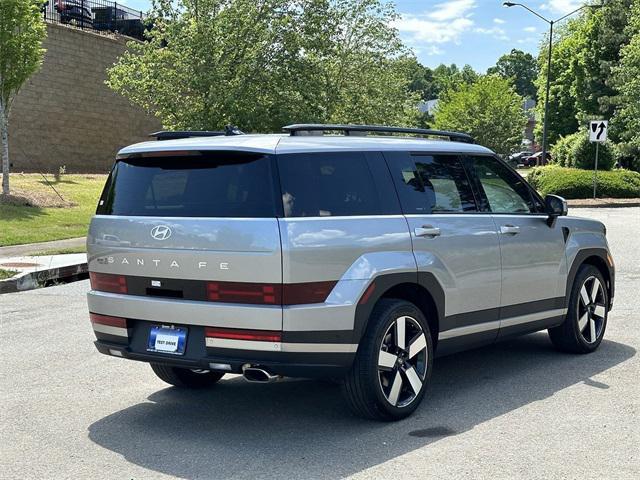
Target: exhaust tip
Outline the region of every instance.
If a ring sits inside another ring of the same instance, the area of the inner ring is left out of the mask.
[[[265,370],[257,367],[243,366],[243,376],[246,380],[250,382],[261,383],[267,383],[272,381],[278,378]]]

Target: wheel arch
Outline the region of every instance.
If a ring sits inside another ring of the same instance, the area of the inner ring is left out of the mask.
[[[609,302],[611,307],[615,290],[615,274],[613,266],[609,264],[608,256],[609,254],[608,250],[604,248],[590,248],[581,250],[577,253],[571,265],[567,279],[566,292],[566,306],[569,307],[569,299],[572,286],[578,271],[581,266],[587,264],[596,267],[602,274],[605,280]]]
[[[437,344],[442,319],[444,315],[444,292],[434,275],[428,272],[421,272],[417,273],[403,273],[383,275],[375,278],[365,290],[357,305],[356,312],[354,334],[354,343],[359,343],[367,328],[370,315],[378,302],[382,299],[393,298],[408,301],[416,305],[428,320],[430,331],[435,348]]]

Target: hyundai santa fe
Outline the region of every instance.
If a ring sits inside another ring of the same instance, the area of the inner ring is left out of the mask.
[[[88,305],[98,351],[108,355],[147,362],[159,378],[176,387],[210,388],[227,373],[242,374],[248,381],[265,382],[281,376],[340,379],[349,406],[360,416],[393,421],[413,413],[426,393],[435,355],[442,355],[545,329],[558,350],[586,354],[597,349],[603,337],[614,294],[614,264],[608,248],[604,224],[567,215],[566,201],[551,194],[544,199],[494,153],[461,133],[379,126],[304,124],[285,127],[283,134],[245,135],[231,128],[223,136],[210,132],[159,132],[157,140],[126,147],[117,156],[90,226],[87,243],[91,286]]]

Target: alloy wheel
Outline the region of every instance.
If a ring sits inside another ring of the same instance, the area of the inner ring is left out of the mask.
[[[409,316],[401,316],[394,321],[383,335],[378,358],[378,374],[380,386],[386,399],[393,407],[405,407],[414,401],[422,389],[427,371],[427,342],[425,333],[417,320]]]
[[[588,343],[595,343],[600,336],[604,327],[606,312],[606,299],[603,286],[599,279],[594,276],[590,276],[584,282],[581,288],[577,306],[578,328],[583,339]]]

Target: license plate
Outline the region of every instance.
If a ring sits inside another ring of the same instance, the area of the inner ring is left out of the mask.
[[[160,353],[164,353],[176,355],[183,355],[185,351],[187,332],[187,328],[159,326],[153,326],[150,331],[148,340],[147,351]]]

